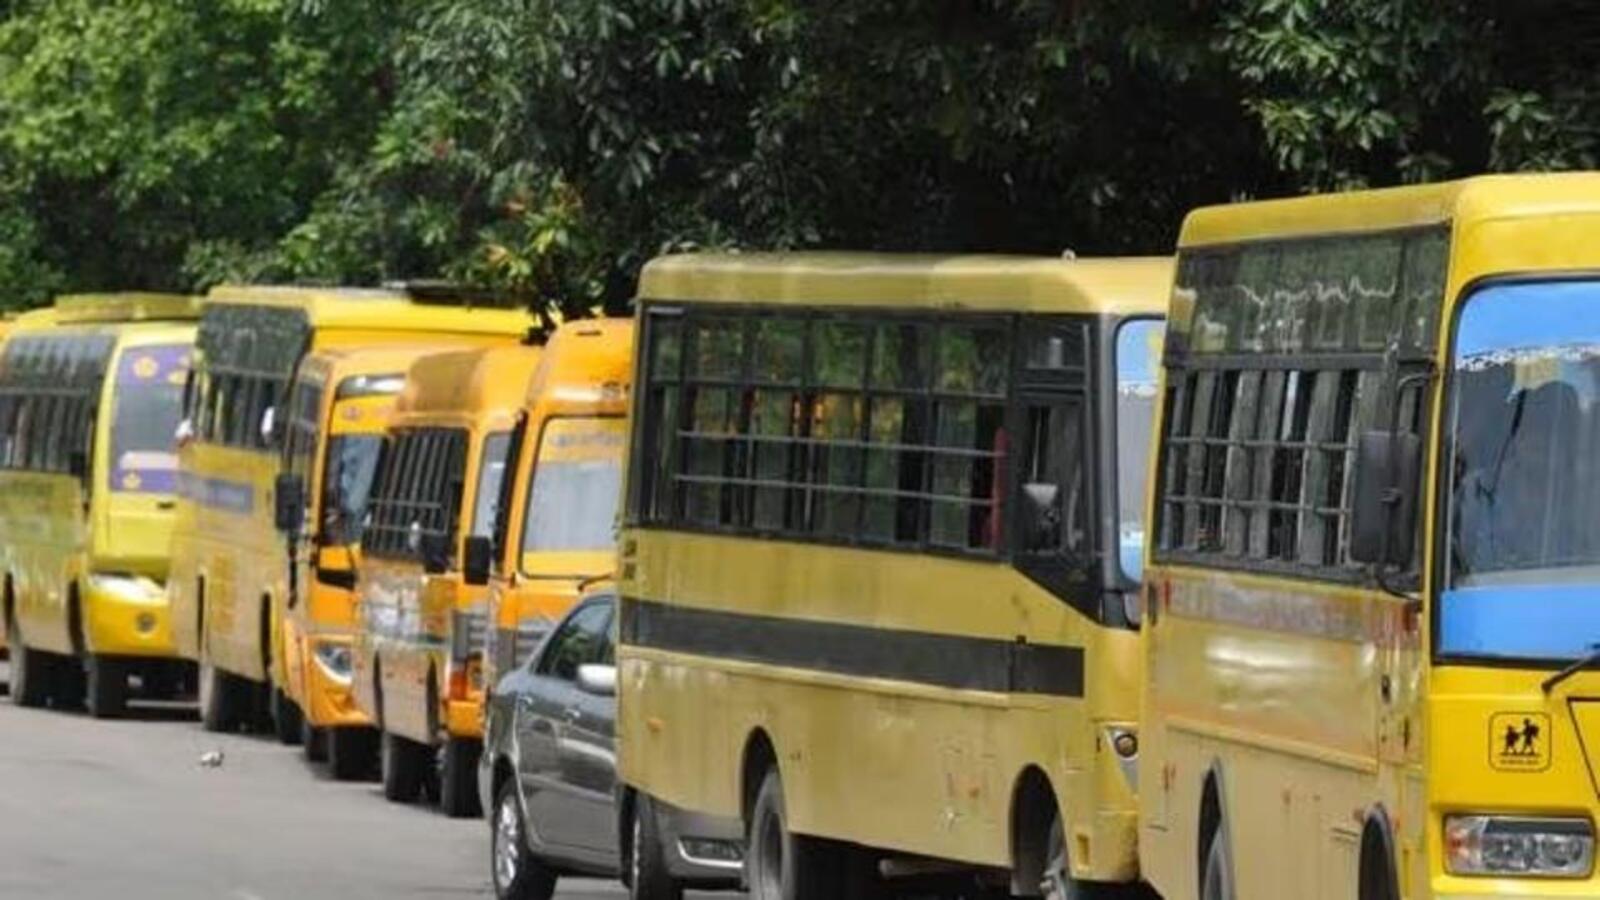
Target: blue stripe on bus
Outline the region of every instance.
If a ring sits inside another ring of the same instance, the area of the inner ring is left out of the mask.
[[[250,483],[217,478],[202,478],[186,473],[179,473],[178,490],[179,495],[206,507],[244,514],[250,514],[254,508],[254,488]]]
[[[1568,660],[1589,653],[1592,645],[1600,642],[1600,584],[1575,584],[1464,588],[1446,591],[1441,598],[1439,652],[1450,655],[1535,659]]]

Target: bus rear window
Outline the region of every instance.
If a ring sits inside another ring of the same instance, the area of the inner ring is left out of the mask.
[[[182,413],[183,388],[191,358],[191,347],[183,344],[132,347],[124,351],[118,364],[114,394],[114,417],[112,426],[109,487],[116,491],[170,493],[176,490],[177,459],[174,434]]]
[[[604,550],[614,543],[614,527],[621,487],[621,462],[626,436],[622,418],[556,418],[545,423],[527,498],[522,551],[524,556],[545,552]]]

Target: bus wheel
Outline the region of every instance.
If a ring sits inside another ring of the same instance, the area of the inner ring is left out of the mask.
[[[871,882],[865,856],[851,847],[835,842],[793,833],[788,826],[781,778],[776,768],[771,768],[765,775],[751,814],[747,836],[747,877],[751,900],[854,900],[871,895]]]
[[[506,780],[497,794],[491,832],[491,866],[493,883],[497,900],[551,900],[554,896],[557,878],[556,873],[531,853],[527,845],[523,819],[514,778]]]
[[[1205,865],[1201,880],[1201,900],[1233,900],[1234,894],[1231,855],[1223,829],[1218,826],[1213,835],[1205,859]]]
[[[28,708],[41,708],[50,700],[53,671],[53,660],[39,651],[30,648],[23,642],[21,633],[14,620],[8,626],[10,649],[10,695],[15,704]]]
[[[302,729],[303,715],[298,705],[281,690],[273,688],[270,714],[273,721],[274,735],[280,743],[286,746],[293,746],[299,744],[302,738]]]
[[[451,737],[446,739],[443,750],[443,762],[440,777],[440,804],[443,812],[450,818],[470,818],[480,816],[482,812],[477,790],[477,768],[483,747],[479,741]]]
[[[304,758],[309,762],[316,763],[324,762],[327,758],[327,732],[323,729],[313,726],[308,717],[302,715],[300,720],[301,724],[301,733],[300,742]]]
[[[208,662],[202,662],[200,666],[198,696],[202,726],[207,732],[225,732],[234,730],[238,727],[240,719],[240,693],[232,676]]]
[[[394,803],[415,803],[421,794],[429,760],[429,748],[384,730],[381,734],[381,768],[384,797]]]
[[[376,730],[364,727],[328,728],[326,740],[329,769],[334,778],[340,781],[369,780],[377,767],[375,756]]]
[[[128,691],[128,674],[126,665],[120,660],[97,654],[88,654],[85,665],[87,674],[86,690],[88,711],[93,718],[102,719],[120,717],[126,712]]]
[[[653,809],[647,796],[641,793],[636,795],[631,807],[631,834],[629,859],[629,900],[683,900],[683,886],[672,878],[666,867],[666,859]]]

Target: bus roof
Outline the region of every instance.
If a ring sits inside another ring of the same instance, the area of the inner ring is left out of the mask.
[[[1458,229],[1485,221],[1600,213],[1600,173],[1491,175],[1431,184],[1238,203],[1200,208],[1187,215],[1179,239],[1180,248],[1246,243],[1257,240],[1371,232],[1454,223]]]
[[[349,377],[365,375],[404,374],[416,359],[438,351],[438,346],[426,343],[406,344],[402,343],[364,347],[343,347],[319,349],[308,354],[302,364],[308,373],[325,382],[337,382]]]
[[[417,417],[471,418],[479,414],[514,410],[521,405],[530,379],[542,354],[541,348],[526,346],[496,347],[436,352],[416,358],[407,373],[406,386],[397,404],[396,416]]]
[[[187,295],[130,292],[120,293],[65,295],[55,298],[52,321],[58,324],[110,324],[147,321],[197,320],[201,312],[201,298]]]
[[[527,402],[531,406],[547,395],[580,403],[595,402],[608,396],[625,397],[624,387],[631,380],[634,327],[631,319],[608,318],[603,319],[569,320],[556,329],[546,346],[541,360],[528,386]]]
[[[221,285],[212,289],[207,298],[217,304],[261,306],[303,310],[313,328],[346,328],[389,331],[422,331],[445,334],[494,334],[521,335],[538,325],[536,319],[525,310],[436,302],[431,292],[427,302],[421,302],[405,291],[385,288],[365,288]]]
[[[1173,263],[1170,257],[1072,258],[991,255],[951,256],[841,252],[682,254],[657,258],[645,266],[639,281],[640,300],[845,306],[917,309],[966,309],[995,312],[1098,313],[1148,313],[1164,311],[1172,283]]]

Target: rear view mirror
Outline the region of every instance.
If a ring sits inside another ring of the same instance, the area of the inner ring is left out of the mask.
[[[303,478],[298,474],[285,472],[277,476],[274,487],[274,516],[276,529],[289,535],[296,533],[302,528],[305,512],[305,494]]]
[[[617,671],[615,665],[585,664],[578,667],[577,682],[580,689],[588,693],[601,696],[614,696],[616,692]]]
[[[1354,483],[1350,555],[1355,562],[1406,567],[1411,562],[1414,551],[1416,500],[1421,459],[1421,440],[1416,434],[1384,431],[1369,431],[1361,435],[1358,444]]]
[[[487,584],[489,580],[492,552],[491,541],[487,536],[475,535],[467,538],[464,544],[462,568],[464,582],[469,585],[479,586]]]
[[[451,562],[450,541],[448,535],[435,532],[426,532],[421,535],[420,544],[420,553],[424,570],[428,574],[441,574],[448,571]]]

